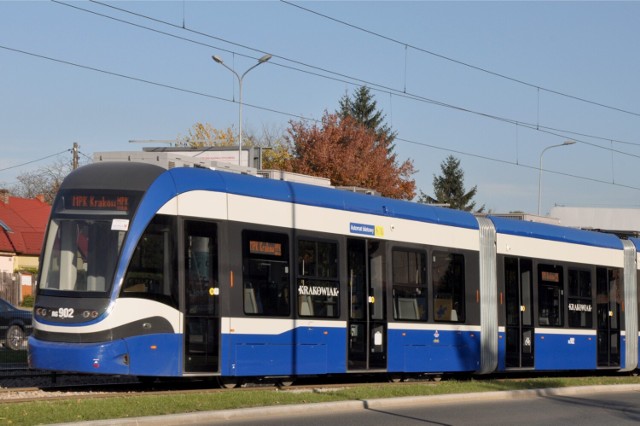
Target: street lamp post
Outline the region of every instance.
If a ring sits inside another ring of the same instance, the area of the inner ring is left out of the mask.
[[[548,150],[552,148],[566,146],[575,144],[576,142],[572,140],[568,140],[560,144],[554,145],[546,147],[540,154],[539,167],[539,179],[538,202],[538,216],[540,216],[541,206],[541,188],[542,166],[542,161],[544,153]]]
[[[272,55],[267,54],[259,58],[257,63],[248,69],[241,75],[240,75],[234,70],[225,64],[219,56],[215,55],[212,56],[212,59],[230,71],[235,75],[238,80],[239,86],[239,131],[238,129],[239,137],[238,135],[239,143],[239,151],[238,149],[239,157],[238,164],[241,165],[242,149],[242,84],[244,76],[250,71],[258,66],[263,63],[271,59]]]

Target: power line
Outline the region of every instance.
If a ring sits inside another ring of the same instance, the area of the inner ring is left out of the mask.
[[[635,116],[640,117],[640,113],[635,112],[612,106],[555,90],[547,88],[512,77],[456,59],[401,41],[347,22],[296,4],[286,0],[279,0],[285,4],[294,7],[321,17],[380,38],[405,47],[409,47],[417,51],[478,71],[535,89],[540,90],[560,96],[619,112]]]
[[[50,57],[0,45],[0,48],[19,53],[64,64],[123,78],[183,92],[230,102],[235,102],[223,98],[165,84],[104,70]],[[499,159],[492,157],[455,150],[449,147],[443,147],[398,137],[396,137],[397,140],[408,143],[473,157],[485,160],[508,164],[535,170],[539,169],[536,167]],[[544,170],[548,172],[584,180],[633,189],[640,190],[640,188],[613,182],[609,182],[587,177],[548,170]],[[0,170],[0,172],[25,165],[67,152],[71,152],[71,148],[58,153],[19,165]],[[244,104],[254,108],[291,116],[295,115],[249,104]],[[549,131],[540,130],[531,125],[531,129],[556,136],[564,137],[564,135],[553,133]],[[602,149],[608,149],[626,155],[639,157],[634,155],[594,145]],[[319,120],[307,119],[303,117],[297,116],[297,118],[319,122]],[[577,141],[582,143],[589,144],[587,141]],[[458,109],[463,110],[461,108],[451,107]],[[502,119],[504,121],[509,122],[508,120]],[[487,114],[478,113],[482,115]]]
[[[34,57],[105,74],[182,92],[206,97],[229,102],[233,101],[216,96],[192,90],[179,88],[179,87],[118,73],[76,63],[1,45],[0,48],[10,51],[27,55]],[[496,158],[457,150],[447,147],[443,147],[398,137],[396,139],[400,141],[425,147],[477,158],[485,160],[507,164],[534,170],[539,170],[538,167],[526,165]],[[563,137],[565,136],[546,130],[540,130],[533,125],[514,121],[483,113],[476,112],[466,109],[430,100],[424,100],[427,102],[456,109],[461,111],[470,112],[483,116],[514,124],[518,124],[525,127],[530,126],[531,129],[556,136]],[[548,172],[574,178],[637,190],[640,190],[638,187],[581,176],[568,173],[549,170],[544,170]],[[320,120],[310,119],[296,115],[268,108],[247,104],[243,104],[253,108],[312,121],[319,122]],[[58,153],[0,170],[0,172],[19,167],[39,161],[71,151],[71,148]],[[599,148],[610,150],[626,155],[637,157],[637,156],[608,148],[601,147],[592,143],[591,145]],[[586,144],[590,144],[585,141],[577,141]]]
[[[354,81],[368,86],[379,91],[420,102],[432,104],[512,124],[519,125],[534,130],[562,137],[570,137],[568,136],[554,133],[559,132],[609,142],[615,142],[623,144],[640,146],[640,143],[624,141],[609,137],[594,136],[579,132],[548,127],[536,123],[534,124],[481,112],[435,100],[406,92],[358,78],[339,73],[274,54],[271,54],[276,58],[341,77],[337,78],[285,65],[272,61],[269,64],[323,78],[351,85],[355,85]],[[135,23],[55,0],[51,0],[52,2],[132,26],[192,43],[231,53],[238,56],[256,59],[250,56],[212,45]],[[202,32],[179,26],[175,24],[98,1],[89,0],[93,3],[142,18],[213,39],[264,54],[268,52],[237,43]],[[640,158],[639,156],[599,145],[585,141],[580,141],[587,145],[621,154]]]
[[[256,52],[262,55],[269,53],[274,57],[291,63],[332,75],[338,76],[339,78],[332,77],[331,76],[270,61],[268,65],[272,65],[347,84],[355,85],[354,81],[363,84],[381,91],[385,90],[390,92],[403,93],[396,89],[320,67],[312,65],[296,60],[238,43],[219,37],[199,31],[184,27],[178,26],[170,22],[161,20],[142,14],[130,11],[126,9],[107,4],[94,0],[88,0],[93,3],[135,16],[141,18],[173,27],[177,29],[216,40],[248,50]],[[54,3],[72,8],[139,28],[188,42],[233,54],[234,55],[251,59],[258,59],[258,58],[217,46],[212,45],[163,31],[128,21],[70,4],[56,0],[50,0]]]
[[[537,171],[541,170],[545,172],[572,178],[610,185],[617,186],[624,188],[636,190],[640,190],[640,187],[617,183],[589,177],[585,176],[577,175],[565,172],[543,169],[539,169],[539,167],[524,164],[488,156],[453,149],[449,147],[444,147],[397,137],[396,140],[420,146],[443,151],[456,153],[457,154],[480,159],[524,168]]]
[[[37,159],[33,160],[20,164],[0,169],[0,172],[2,172],[13,169],[21,167],[37,162],[53,157],[66,153],[71,151],[71,149],[66,149],[66,150]]]
[[[521,126],[544,133],[562,137],[570,137],[557,132],[599,140],[624,144],[640,146],[640,143],[622,141],[614,138],[590,135],[570,130],[566,130],[543,126],[538,123],[534,124],[481,112],[435,100],[422,96],[409,93],[358,78],[346,75],[274,54],[272,55],[277,58],[309,68],[314,69],[341,77],[337,78],[273,62],[269,64],[346,84],[355,85],[354,81],[368,86],[376,90],[400,97],[456,110],[480,116],[491,119]],[[255,59],[250,56],[212,45],[135,23],[55,0],[50,1],[60,5],[69,7],[132,26],[192,43],[220,50],[244,57]],[[263,54],[267,52],[202,32],[179,26],[175,24],[95,0],[89,0],[93,3],[155,22],[227,43]],[[581,140],[584,144],[623,155],[640,158],[633,154]]]
[[[64,64],[109,75],[127,79],[182,92],[228,102],[237,103],[235,101],[193,90],[180,88],[176,86],[155,82],[150,80],[105,70],[51,57],[1,45],[0,48],[19,53]],[[567,138],[567,136],[550,130],[546,130],[537,125],[530,123],[522,122],[472,110],[433,100],[415,95],[405,95],[409,98],[431,104],[477,115],[503,122],[518,125],[529,129],[559,137]],[[320,120],[306,118],[306,117],[256,105],[244,103],[243,105],[256,109],[288,116],[308,121],[313,121],[317,122]],[[579,142],[600,149],[631,157],[640,158],[640,155],[637,155],[614,149],[610,147],[605,147],[583,140],[573,139]]]
[[[144,83],[173,90],[232,103],[237,103],[237,102],[217,96],[189,89],[186,89],[163,83],[156,82],[146,79],[131,76],[90,66],[80,64],[48,56],[6,46],[0,44],[0,48],[22,54],[63,64],[104,74]],[[305,120],[310,120],[302,116],[265,107],[262,107],[243,102],[243,106],[247,106],[253,108],[269,112],[275,113]]]

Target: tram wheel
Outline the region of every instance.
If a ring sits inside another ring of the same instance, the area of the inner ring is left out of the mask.
[[[277,387],[282,388],[289,387],[293,385],[294,381],[294,379],[290,378],[287,378],[283,379],[277,379],[275,383]]]
[[[403,375],[397,374],[392,374],[388,376],[388,381],[391,383],[396,383],[405,382],[406,380],[406,379]]]
[[[220,376],[222,377],[218,377],[218,385],[222,388],[227,389],[231,389],[240,387],[241,383],[240,382],[237,378],[233,377],[224,377]]]

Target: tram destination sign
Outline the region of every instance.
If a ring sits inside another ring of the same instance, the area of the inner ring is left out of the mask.
[[[87,193],[79,194],[75,193],[66,195],[64,201],[66,210],[81,210],[104,211],[111,211],[128,212],[131,204],[131,200],[129,195],[117,194],[99,194]]]

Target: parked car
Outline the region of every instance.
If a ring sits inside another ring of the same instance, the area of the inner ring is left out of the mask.
[[[27,343],[27,338],[32,331],[32,311],[17,308],[5,300],[0,299],[0,341],[6,347],[12,350],[17,350],[26,349]]]

